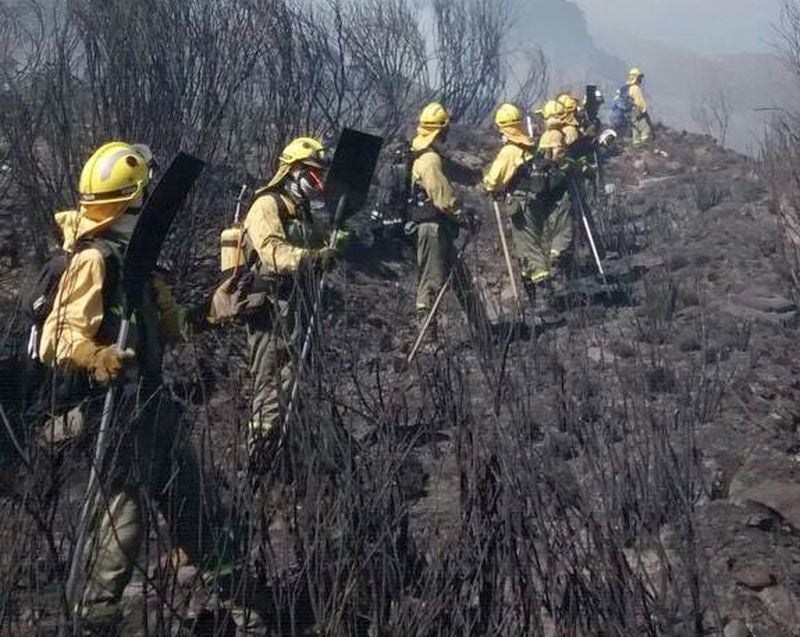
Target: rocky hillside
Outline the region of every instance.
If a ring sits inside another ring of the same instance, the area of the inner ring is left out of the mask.
[[[492,217],[473,180],[493,151],[494,136],[455,131],[451,139],[464,199],[482,215],[483,227],[463,252],[493,322],[468,330],[453,297],[445,305],[440,346],[405,364],[415,333],[413,314],[414,271],[410,246],[372,243],[365,233],[332,279],[318,349],[308,370],[290,452],[253,492],[244,475],[243,428],[247,406],[241,331],[213,332],[170,356],[170,377],[228,501],[247,514],[254,600],[275,634],[388,635],[764,635],[797,636],[800,623],[800,401],[800,347],[797,343],[797,309],[780,249],[780,232],[765,189],[747,160],[701,137],[662,130],[654,147],[624,152],[607,166],[608,195],[594,203],[609,285],[601,286],[582,241],[567,286],[554,299],[559,321],[540,331],[519,328]],[[181,568],[176,582],[145,579],[146,567],[129,588],[129,634],[141,632],[143,600],[152,620],[167,588],[176,615],[159,615],[162,629],[180,617],[198,633],[214,625],[213,598]],[[21,570],[13,581],[12,630],[33,632],[44,619],[29,610],[30,600],[53,593],[52,574]],[[212,252],[180,287],[187,298],[211,283],[216,256]]]
[[[597,634],[717,634],[796,635],[800,595],[800,484],[797,480],[800,418],[795,306],[779,248],[779,230],[764,188],[747,159],[717,147],[707,138],[664,131],[656,146],[613,159],[607,176],[614,192],[595,211],[605,247],[609,289],[598,285],[585,245],[580,249],[574,278],[556,300],[562,323],[537,335],[503,333],[482,353],[474,344],[490,330],[470,334],[452,297],[447,301],[443,346],[407,368],[404,360],[415,335],[413,312],[414,273],[408,247],[355,247],[333,283],[321,357],[323,389],[306,397],[326,414],[332,409],[358,444],[371,472],[381,460],[407,506],[409,543],[415,547],[415,581],[388,615],[395,634],[425,634],[446,616],[454,623],[445,634]],[[494,324],[512,325],[515,315],[490,210],[470,180],[491,155],[491,135],[482,140],[456,133],[452,158],[462,166],[463,195],[484,217],[481,232],[464,253]],[[542,604],[526,630],[523,609],[526,593]],[[441,596],[441,609],[425,608],[425,593]],[[378,510],[386,506],[385,494],[369,495]],[[447,594],[436,583],[462,581]],[[614,600],[625,591],[641,598]],[[227,395],[210,401],[227,406]],[[495,614],[512,608],[511,619]]]

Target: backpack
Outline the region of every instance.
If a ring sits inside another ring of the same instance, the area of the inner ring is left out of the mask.
[[[224,230],[221,235],[221,282],[213,292],[207,321],[213,325],[223,325],[258,313],[268,301],[269,293],[276,289],[276,282],[265,280],[259,271],[257,255],[254,250],[246,251],[247,235],[241,223]],[[275,202],[281,217],[286,216],[288,210],[286,204],[278,193],[270,191],[256,191],[248,206],[248,210],[257,199],[263,196],[271,196]]]
[[[634,108],[634,104],[629,93],[630,85],[624,84],[619,90],[612,103],[610,118],[611,125],[615,128],[624,128],[630,119],[630,115]]]
[[[509,186],[509,191],[520,195],[524,194],[527,201],[527,196],[540,197],[546,197],[558,192],[563,186],[564,174],[560,167],[545,159],[540,151],[532,152],[530,158],[518,168],[516,173]]]
[[[397,212],[406,210],[409,202],[411,191],[411,172],[412,164],[407,156],[398,156],[388,167],[385,177],[385,183],[380,184],[384,187],[384,198],[381,203]]]
[[[403,236],[403,228],[409,217],[409,204],[412,198],[411,175],[413,157],[407,151],[399,150],[391,156],[390,162],[383,166],[378,175],[378,192],[375,208],[371,214],[372,221],[375,225],[374,231],[377,236],[382,236],[386,238]]]
[[[615,109],[623,113],[630,113],[634,107],[634,103],[630,96],[630,85],[626,83],[620,87],[618,94],[615,98],[612,106],[612,110]]]

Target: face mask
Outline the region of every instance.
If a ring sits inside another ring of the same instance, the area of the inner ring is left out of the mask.
[[[304,169],[294,173],[288,184],[288,188],[293,197],[298,200],[305,200],[313,207],[324,206],[323,191],[324,187],[322,182],[318,175],[311,169]]]
[[[126,240],[130,240],[139,219],[139,209],[130,209],[113,222],[109,228],[110,231]]]

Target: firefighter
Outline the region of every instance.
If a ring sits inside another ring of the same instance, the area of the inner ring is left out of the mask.
[[[128,348],[120,350],[115,341],[125,300],[121,274],[122,256],[136,226],[150,178],[147,147],[114,141],[97,149],[84,166],[79,181],[79,209],[56,213],[56,221],[63,233],[63,246],[69,255],[68,265],[59,281],[52,308],[43,325],[39,349],[39,359],[53,370],[55,412],[80,411],[90,431],[101,418],[103,397],[109,383],[118,382],[119,400],[104,465],[99,467],[101,488],[98,496],[87,551],[87,581],[76,610],[85,629],[105,634],[121,621],[121,599],[146,536],[146,498],[157,504],[168,524],[177,551],[211,577],[224,559],[226,540],[212,513],[217,497],[203,477],[197,455],[185,429],[180,408],[164,387],[161,368],[164,345],[186,333],[186,313],[178,306],[164,278],[156,273],[145,280],[143,301],[132,317]]]

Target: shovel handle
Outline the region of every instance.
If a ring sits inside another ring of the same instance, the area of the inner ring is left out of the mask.
[[[77,533],[65,589],[65,597],[69,613],[79,601],[76,597],[82,575],[85,548],[88,532],[89,520],[97,493],[99,485],[98,475],[104,461],[108,435],[113,414],[115,402],[114,386],[110,386],[106,392],[98,435],[96,441],[94,454],[77,529]],[[123,351],[127,343],[130,326],[130,318],[126,317],[121,322],[115,345]],[[79,634],[80,613],[75,611],[73,619],[75,634]]]
[[[498,201],[494,201],[493,206],[503,252],[510,280],[513,296],[518,309],[521,309],[519,294],[509,249],[505,233],[502,217]]]
[[[302,369],[310,352],[313,336],[313,332],[316,324],[324,290],[326,278],[326,273],[323,272],[320,277],[316,297],[315,295],[311,316],[305,333],[297,370],[294,376],[290,397],[283,423],[281,433],[283,437],[287,431],[296,404]],[[332,233],[328,245],[332,249],[336,247],[336,234],[342,219],[347,200],[347,193],[340,196],[335,213]]]

